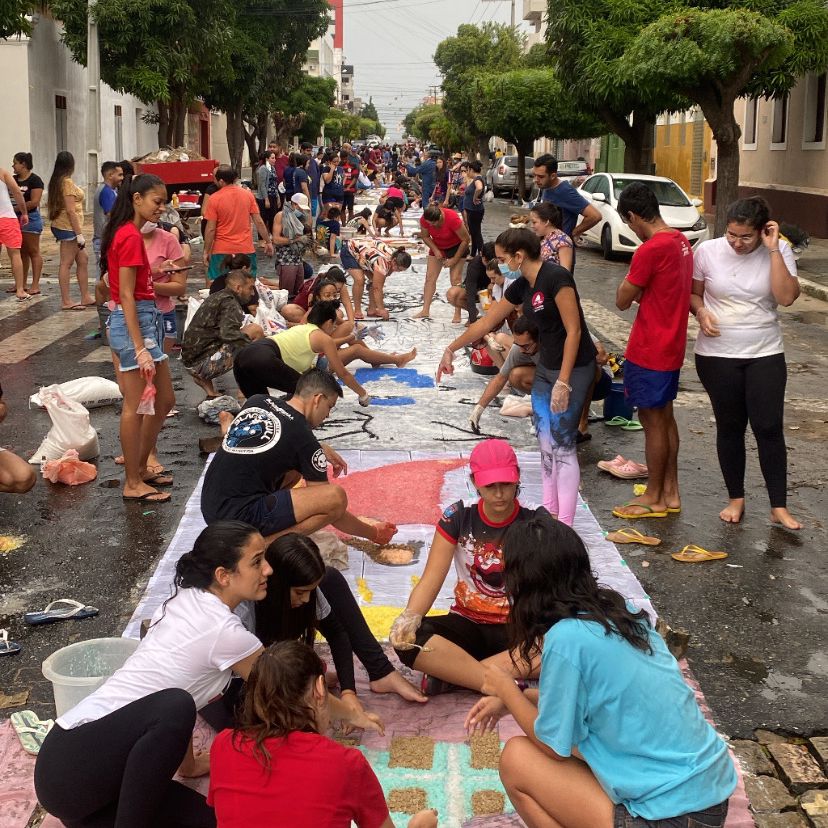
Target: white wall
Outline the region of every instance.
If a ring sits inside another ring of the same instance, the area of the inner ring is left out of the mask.
[[[27,56],[28,38],[0,41],[0,78],[6,79],[3,91],[3,104],[6,115],[3,126],[0,130],[0,166],[10,171],[12,157],[17,152],[28,152],[30,143],[29,126],[29,78]]]

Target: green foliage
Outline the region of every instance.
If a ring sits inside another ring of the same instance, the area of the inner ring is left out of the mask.
[[[273,111],[281,112],[289,116],[303,114],[303,119],[299,134],[302,140],[315,141],[319,135],[322,127],[335,100],[336,82],[331,78],[321,78],[302,75],[298,85],[287,94],[270,102]]]
[[[578,139],[600,135],[604,128],[600,121],[586,114],[573,100],[555,72],[549,69],[518,69],[503,73],[483,75],[475,83],[474,119],[477,124],[484,132],[502,137],[524,152],[530,152],[535,140],[542,137],[554,139]]]
[[[0,5],[0,39],[4,39],[19,35],[31,35],[31,24],[28,16],[39,4],[30,0],[1,0]]]
[[[368,103],[363,106],[360,115],[364,118],[371,120],[378,123],[379,119],[378,113],[371,96]]]

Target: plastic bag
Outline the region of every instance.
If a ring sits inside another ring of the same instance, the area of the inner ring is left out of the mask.
[[[185,318],[184,329],[186,331],[197,311],[201,306],[203,300],[188,295],[187,302],[187,313]]]
[[[155,415],[155,406],[156,388],[152,382],[148,381],[139,401],[136,413],[140,415]]]
[[[288,294],[287,290],[272,290],[257,279],[256,287],[259,298],[255,320],[263,329],[265,336],[273,335],[287,329],[287,322],[278,310],[287,302]]]
[[[110,405],[122,400],[122,394],[116,382],[101,377],[90,376],[79,378],[62,383],[57,386],[66,397],[79,403],[88,409]],[[45,407],[39,391],[30,396],[30,405]]]
[[[44,478],[54,483],[60,482],[69,485],[78,485],[92,481],[97,478],[97,468],[92,464],[80,460],[76,450],[70,449],[58,460],[49,460],[42,464],[41,470]]]
[[[39,395],[52,421],[52,427],[28,462],[39,465],[42,461],[61,459],[68,449],[76,449],[81,460],[88,460],[98,456],[99,448],[97,433],[91,425],[88,410],[79,403],[68,398],[56,384],[40,390]]]
[[[519,397],[510,395],[505,398],[499,413],[503,416],[516,417],[524,417],[531,416],[532,412],[532,405],[530,397]]]

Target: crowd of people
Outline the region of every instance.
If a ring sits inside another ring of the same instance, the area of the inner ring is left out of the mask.
[[[221,414],[221,441],[203,480],[200,505],[206,528],[176,566],[175,594],[158,610],[136,651],[106,684],[58,719],[38,755],[35,783],[40,802],[68,826],[240,825],[393,826],[380,784],[364,756],[325,738],[331,721],[382,732],[385,724],[357,696],[353,657],[365,666],[372,690],[422,705],[432,696],[462,688],[481,694],[465,720],[470,731],[491,729],[508,712],[525,733],[505,746],[499,769],[506,792],[527,825],[602,828],[723,827],[737,777],[725,743],[705,720],[675,661],[646,614],[597,581],[574,523],[581,475],[576,446],[588,438],[589,403],[607,390],[606,350],[590,333],[575,277],[577,238],[601,216],[558,172],[554,156],[538,157],[533,173],[542,195],[520,223],[483,242],[485,183],[478,160],[395,147],[322,149],[305,144],[287,156],[274,144],[260,159],[253,190],[241,186],[234,169],[220,165],[203,209],[203,262],[210,291],[183,334],[182,365],[208,398],[217,396],[215,381],[232,371],[243,402],[237,414]],[[391,629],[390,642],[402,665],[423,675],[418,687],[396,668],[371,632],[344,577],[324,562],[311,535],[327,526],[383,547],[397,534],[394,523],[355,516],[336,478],[348,470],[342,455],[314,435],[349,389],[365,407],[372,397],[346,366],[353,361],[404,366],[417,356],[371,350],[362,340],[364,318],[388,319],[383,290],[388,277],[411,267],[402,217],[410,209],[420,218],[418,238],[428,251],[420,319],[430,319],[439,275],[448,270],[447,301],[459,330],[437,365],[438,384],[463,346],[486,349],[498,370],[471,412],[469,426],[480,435],[482,413],[506,385],[529,397],[541,460],[542,504],[532,510],[519,503],[521,468],[508,441],[482,438],[471,453],[468,472],[477,501],[449,504],[436,526],[424,572]],[[794,258],[762,198],[730,204],[726,234],[693,250],[684,235],[664,222],[652,189],[632,182],[618,199],[621,217],[642,242],[616,292],[617,308],[638,307],[623,362],[625,395],[644,427],[647,491],[612,510],[622,520],[665,519],[680,512],[679,431],[673,409],[686,350],[688,316],[697,317],[696,369],[714,409],[719,460],[730,500],[719,517],[738,524],[745,513],[745,431],[754,430],[774,522],[794,531],[801,526],[787,508],[786,450],[782,425],[786,373],[778,308],[799,296]],[[134,174],[128,162],[106,162],[98,190],[93,245],[100,271],[96,292],[124,401],[120,430],[127,500],[166,503],[172,478],[156,455],[156,440],[174,399],[168,359],[177,333],[172,301],[186,291],[191,259],[186,236],[170,217],[166,185],[152,174]],[[28,155],[17,154],[14,176],[0,169],[0,239],[11,255],[18,299],[36,292],[39,264],[35,246],[19,238],[36,219],[43,188]],[[56,163],[46,199],[53,233],[61,244],[61,298],[67,311],[96,304],[88,291],[81,197],[72,181],[72,156]],[[270,336],[253,320],[259,283],[286,291],[285,330]],[[24,491],[33,484],[8,452],[0,452],[0,491]],[[192,731],[197,711],[220,732],[208,754],[193,752]],[[428,615],[454,566],[456,580],[449,614]],[[360,211],[356,195],[362,178],[382,191],[377,210]],[[172,778],[211,773],[207,799]],[[312,650],[317,629],[331,644],[332,669]],[[69,272],[74,265],[82,297],[77,307],[69,297]],[[414,814],[410,828],[437,825],[435,811]],[[154,387],[154,414],[137,413],[148,386]],[[314,268],[308,251],[321,247],[326,266]]]

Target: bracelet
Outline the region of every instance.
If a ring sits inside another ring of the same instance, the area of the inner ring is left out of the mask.
[[[563,381],[559,379],[557,379],[555,384],[559,384],[563,386],[570,392],[572,391],[572,386]]]
[[[354,695],[356,697],[357,695],[355,690],[347,689],[342,689],[340,692],[340,696],[344,695],[345,693],[349,693]]]
[[[779,253],[781,249],[777,248],[772,248],[774,249],[769,249],[769,253]]]
[[[148,354],[148,351],[146,347],[142,348],[136,352],[135,356],[137,361],[138,357],[143,353],[147,352]]]

